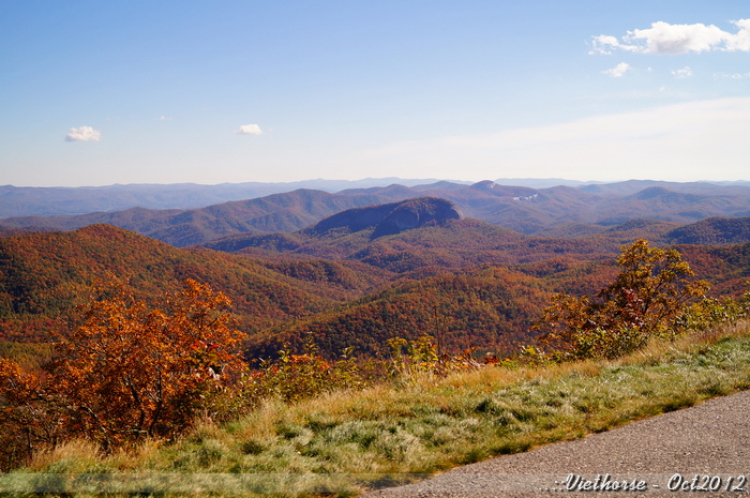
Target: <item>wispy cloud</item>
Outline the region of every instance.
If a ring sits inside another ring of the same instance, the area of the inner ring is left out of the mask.
[[[171,121],[172,119],[171,117],[162,116],[156,120],[163,121]]]
[[[635,29],[619,39],[615,36],[601,35],[593,37],[591,54],[611,54],[613,50],[622,50],[635,53],[665,55],[674,55],[690,53],[698,53],[715,50],[724,51],[737,51],[750,52],[750,19],[743,19],[735,21],[731,21],[738,29],[737,33],[732,33],[722,30],[714,25],[694,24],[671,24],[664,22],[654,22],[649,29]]]
[[[612,77],[622,77],[627,72],[633,69],[628,63],[622,62],[615,67],[611,69],[603,71],[603,73],[608,75]]]
[[[245,135],[259,135],[264,134],[260,127],[256,124],[246,124],[248,125],[243,125],[234,133]]]
[[[502,177],[508,175],[550,176],[562,171],[570,177],[609,180],[636,178],[672,179],[681,181],[717,178],[738,179],[747,177],[746,159],[750,153],[750,144],[746,138],[750,131],[750,98],[734,98],[671,105],[612,115],[598,116],[542,127],[506,130],[495,134],[454,136],[430,140],[394,143],[385,147],[364,151],[360,162],[372,168],[385,168],[388,175],[395,172],[386,168],[421,167],[444,175],[455,174],[456,168],[465,168],[466,176],[472,175],[474,179]]]
[[[684,79],[693,76],[693,72],[692,71],[689,67],[687,67],[680,69],[676,70],[672,70],[671,72],[674,77],[678,79]]]
[[[101,132],[92,128],[88,126],[83,126],[78,128],[71,128],[69,133],[65,136],[65,140],[69,142],[73,142],[78,141],[82,142],[95,141],[101,141]]]
[[[750,73],[746,73],[742,74],[738,73],[717,73],[713,75],[715,79],[734,79],[736,80],[750,78]]]

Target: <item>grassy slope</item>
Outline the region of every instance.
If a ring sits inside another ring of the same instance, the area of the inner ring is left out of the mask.
[[[717,332],[690,336],[673,343],[661,343],[619,361],[575,363],[538,368],[490,367],[441,379],[411,378],[396,386],[384,384],[361,392],[339,392],[290,405],[271,400],[240,420],[226,426],[204,424],[187,437],[173,444],[150,442],[130,452],[101,457],[89,443],[74,442],[37,457],[29,470],[48,473],[117,472],[147,472],[138,479],[141,484],[152,478],[159,482],[177,478],[167,489],[198,490],[206,482],[216,491],[229,492],[242,475],[245,485],[252,480],[258,493],[274,492],[286,496],[299,496],[327,490],[340,495],[355,493],[377,484],[390,484],[498,455],[522,451],[540,445],[600,432],[628,422],[693,405],[712,397],[750,388],[750,324]]]

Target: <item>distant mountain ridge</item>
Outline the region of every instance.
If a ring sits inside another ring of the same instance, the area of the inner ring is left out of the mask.
[[[439,180],[386,178],[369,178],[355,181],[321,179],[291,182],[271,183],[258,182],[228,183],[205,185],[191,183],[169,184],[135,184],[92,187],[18,187],[10,185],[0,186],[0,218],[28,216],[48,216],[85,214],[102,211],[108,212],[139,208],[158,210],[169,209],[194,209],[232,201],[245,200],[303,189],[312,189],[332,193],[346,189],[380,187],[397,183],[407,186],[433,183]]]
[[[381,187],[397,184],[418,189],[425,187],[455,189],[473,183],[469,182],[428,179],[404,179],[392,177],[388,178],[368,178],[356,181],[315,179],[302,181],[269,183],[261,182],[227,183],[208,185],[190,183],[170,184],[134,184],[91,187],[21,187],[10,185],[0,186],[0,218],[31,216],[77,215],[101,211],[108,212],[139,208],[156,210],[171,209],[195,209],[226,202],[251,199],[303,189],[312,189],[332,193],[348,190]],[[505,179],[495,179],[494,184],[542,189],[564,186],[573,187],[589,193],[627,195],[652,185],[661,185],[673,190],[687,188],[692,185],[736,187],[750,187],[749,181],[684,183],[635,180],[623,182],[586,182],[562,179]]]
[[[247,234],[290,233],[313,225],[328,217],[345,210],[395,202],[421,197],[441,198],[450,203],[465,216],[527,234],[553,233],[562,237],[567,230],[575,238],[585,233],[592,234],[634,219],[646,219],[680,225],[688,224],[712,217],[738,218],[750,216],[750,186],[640,181],[590,185],[579,188],[564,186],[535,189],[530,187],[502,185],[490,180],[467,185],[442,181],[431,184],[421,184],[410,187],[396,184],[385,186],[350,189],[335,193],[304,189],[252,199],[217,204],[202,208],[183,210],[153,210],[138,208],[112,212],[100,212],[71,216],[7,218],[0,220],[0,229],[72,230],[93,224],[106,223],[133,231],[178,247],[204,244],[209,241]]]
[[[0,220],[0,224],[12,228],[38,227],[44,229],[73,230],[93,224],[106,223],[133,231],[178,247],[187,247],[232,234],[245,233],[292,232],[311,225],[330,215],[351,208],[384,203],[394,200],[394,196],[368,193],[350,195],[332,194],[320,191],[303,189],[292,192],[243,201],[234,201],[199,209],[183,210],[150,210],[138,208],[110,213],[95,213],[72,216],[40,217],[25,217]],[[397,194],[398,199],[404,198]]]

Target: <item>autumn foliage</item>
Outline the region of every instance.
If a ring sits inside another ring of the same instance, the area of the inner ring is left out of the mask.
[[[20,453],[30,455],[39,446],[53,445],[64,438],[83,437],[99,442],[105,450],[145,437],[169,438],[187,429],[199,413],[210,413],[215,399],[237,381],[242,367],[238,347],[244,335],[230,327],[230,318],[225,309],[231,304],[225,295],[213,292],[210,287],[188,279],[182,291],[166,296],[160,309],[151,309],[133,297],[132,290],[121,284],[99,288],[99,297],[84,310],[85,322],[69,335],[60,338],[56,345],[56,359],[37,374],[25,372],[14,362],[0,359],[0,429],[7,460],[18,460]]]
[[[283,256],[269,251],[254,259],[197,249],[178,250],[112,227],[96,226],[65,234],[36,234],[0,239],[0,470],[25,464],[35,452],[74,438],[86,438],[107,451],[148,438],[171,440],[188,430],[198,418],[227,419],[271,397],[291,401],[338,389],[355,389],[371,383],[421,376],[440,376],[458,369],[475,368],[485,352],[509,353],[541,334],[547,352],[557,359],[612,358],[641,347],[653,336],[672,336],[688,328],[706,329],[721,321],[750,317],[750,294],[736,302],[750,266],[750,245],[713,248],[686,246],[679,249],[726,299],[701,299],[708,285],[692,280],[693,271],[678,251],[650,247],[644,239],[624,248],[615,266],[610,260],[617,248],[608,239],[568,240],[529,238],[467,219],[443,227],[425,227],[371,240],[366,232],[305,239],[305,246],[316,258],[304,253]],[[100,286],[84,308],[74,307],[87,299],[87,281],[109,271],[131,277],[133,288],[118,284]],[[228,313],[229,298],[194,280],[187,280],[181,291],[170,291],[187,276],[208,282],[232,296],[239,321],[236,331]],[[534,331],[529,329],[548,303],[552,289],[569,293],[556,295]],[[512,365],[521,358],[488,355],[494,363]]]
[[[536,326],[543,334],[540,341],[556,350],[558,356],[565,358],[615,357],[634,350],[644,345],[650,337],[676,334],[682,326],[681,316],[688,311],[688,304],[704,296],[709,287],[705,281],[690,281],[694,274],[690,267],[677,250],[652,248],[646,240],[641,239],[624,248],[617,262],[622,269],[613,282],[602,290],[594,298],[587,296],[578,297],[562,294],[554,296],[551,305],[544,310],[542,318]]]

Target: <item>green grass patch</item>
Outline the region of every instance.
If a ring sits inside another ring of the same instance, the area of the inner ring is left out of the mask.
[[[115,476],[135,472],[195,475],[232,476],[247,478],[239,494],[299,497],[324,494],[347,496],[375,487],[406,482],[446,469],[496,456],[521,452],[556,441],[575,439],[607,430],[632,421],[691,406],[710,398],[746,389],[750,384],[750,339],[745,328],[728,335],[658,344],[620,361],[589,362],[533,368],[488,367],[439,380],[427,378],[399,386],[379,385],[362,391],[336,392],[291,404],[271,400],[243,418],[225,426],[203,425],[187,438],[171,443],[150,443],[110,457],[99,455],[88,445],[80,445],[80,455],[70,451],[41,455],[31,466],[33,473],[63,469],[102,472]],[[168,488],[159,492],[165,496],[185,495]],[[266,478],[263,484],[253,484],[262,476]]]

